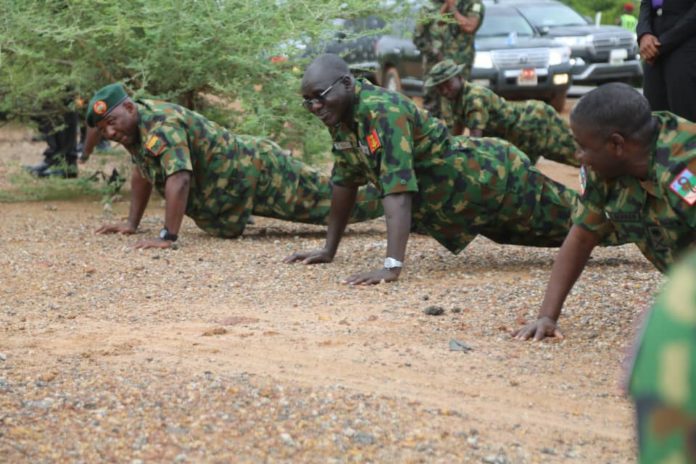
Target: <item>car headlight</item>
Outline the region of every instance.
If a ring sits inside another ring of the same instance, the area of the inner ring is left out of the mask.
[[[557,47],[549,49],[549,65],[558,65],[569,61],[571,53],[570,49],[567,47]]]
[[[592,37],[589,35],[585,36],[566,36],[556,37],[553,39],[555,43],[559,45],[563,45],[569,47],[573,47],[577,48],[586,46],[592,42]]]
[[[476,68],[489,69],[493,68],[492,56],[490,52],[480,51],[475,52],[475,57],[473,67]]]

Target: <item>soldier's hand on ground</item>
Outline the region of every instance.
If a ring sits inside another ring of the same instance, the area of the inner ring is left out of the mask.
[[[371,285],[378,284],[382,282],[389,282],[396,281],[398,278],[400,273],[400,269],[389,269],[384,268],[369,272],[356,274],[349,277],[342,282],[352,285]]]
[[[101,234],[109,234],[116,233],[128,235],[134,234],[136,233],[136,229],[128,224],[105,224],[98,228],[94,233]]]
[[[315,250],[295,253],[283,259],[283,263],[294,263],[299,262],[306,264],[328,263],[333,260],[333,256],[328,250],[324,249],[318,249],[320,250]]]
[[[527,324],[522,328],[514,333],[513,337],[519,340],[527,340],[532,339],[535,341],[540,341],[547,337],[556,337],[560,339],[564,338],[563,334],[559,330],[555,321],[548,317],[541,317],[535,321]]]
[[[643,59],[649,62],[653,62],[657,57],[659,53],[660,42],[657,37],[651,34],[644,34],[641,38],[639,43],[640,49],[640,54]]]
[[[173,243],[170,241],[157,238],[158,239],[151,239],[141,240],[137,242],[134,246],[134,248],[139,249],[148,249],[152,248],[163,249],[171,248]]]

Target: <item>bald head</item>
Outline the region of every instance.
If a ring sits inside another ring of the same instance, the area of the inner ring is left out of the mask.
[[[593,90],[581,98],[573,109],[570,115],[571,121],[574,125],[582,127],[604,137],[612,133],[619,133],[626,137],[641,137],[651,128],[652,118],[650,106],[646,98],[631,86],[621,83],[609,83],[601,86]]]
[[[315,59],[307,68],[303,77],[302,85],[313,84],[332,81],[336,80],[342,76],[350,74],[350,70],[346,62],[336,54],[324,54]]]

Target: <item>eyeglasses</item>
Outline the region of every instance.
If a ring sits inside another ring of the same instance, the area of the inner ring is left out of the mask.
[[[315,103],[324,104],[326,98],[325,98],[338,82],[339,82],[346,76],[341,76],[334,81],[331,85],[324,90],[317,96],[313,98],[303,98],[302,104],[307,110],[311,110]]]

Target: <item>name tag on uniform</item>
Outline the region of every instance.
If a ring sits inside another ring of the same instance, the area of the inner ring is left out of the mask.
[[[349,150],[355,148],[351,142],[349,141],[340,141],[334,143],[334,149],[341,151]]]
[[[368,156],[371,154],[369,148],[361,142],[359,142],[359,148],[364,155]]]
[[[626,222],[642,222],[642,213],[620,212],[609,212],[605,211],[606,218],[613,222],[619,222],[617,223]]]
[[[679,173],[670,185],[670,189],[675,193],[690,206],[693,206],[696,202],[696,175],[686,167],[680,174]]]

